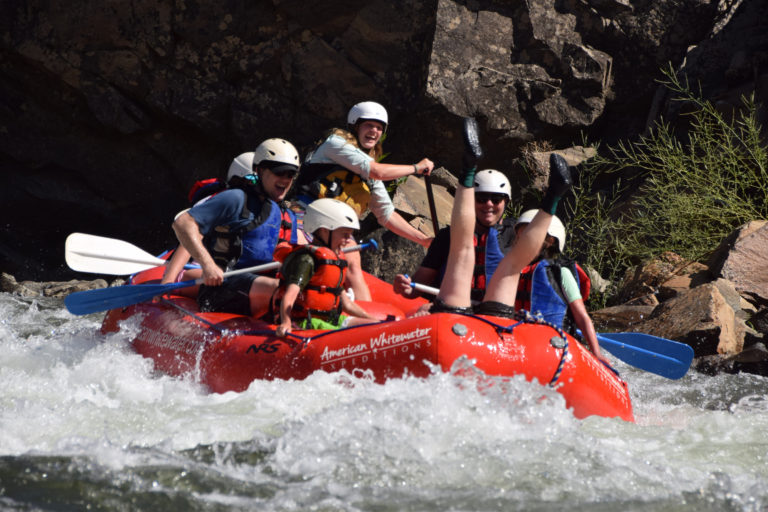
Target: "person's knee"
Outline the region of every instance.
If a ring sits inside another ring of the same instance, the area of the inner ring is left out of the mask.
[[[252,314],[254,316],[259,317],[266,313],[269,308],[269,303],[272,296],[279,286],[279,280],[263,276],[258,276],[252,283],[249,292],[249,296]]]

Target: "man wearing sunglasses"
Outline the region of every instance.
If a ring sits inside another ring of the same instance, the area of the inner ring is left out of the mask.
[[[502,172],[491,169],[487,169],[478,172],[475,176],[475,214],[476,218],[474,239],[475,249],[475,268],[473,276],[471,298],[476,301],[482,301],[487,283],[503,257],[503,249],[499,234],[498,225],[510,199],[510,182]],[[421,264],[411,278],[402,274],[396,276],[393,284],[395,292],[406,297],[412,297],[416,293],[411,286],[411,281],[439,288],[444,274],[449,252],[450,240],[450,228],[446,227],[439,231]]]
[[[225,271],[271,262],[275,246],[283,240],[294,244],[299,243],[296,216],[283,202],[299,171],[300,160],[296,148],[286,140],[274,138],[262,142],[254,151],[253,172],[244,176],[235,185],[182,213],[174,220],[173,228],[180,243],[201,266],[204,283],[199,289],[197,300],[202,311],[220,311],[248,315],[258,312],[268,302],[272,289],[261,277],[250,274],[232,276],[222,285]]]

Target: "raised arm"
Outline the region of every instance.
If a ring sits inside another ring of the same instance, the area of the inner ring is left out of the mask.
[[[374,179],[385,181],[391,180],[410,175],[429,175],[434,168],[434,163],[430,160],[425,158],[415,164],[389,164],[372,161],[370,164],[370,171],[369,176]]]
[[[398,235],[421,245],[426,248],[429,247],[433,239],[412,226],[397,212],[392,212],[387,222],[382,226]]]

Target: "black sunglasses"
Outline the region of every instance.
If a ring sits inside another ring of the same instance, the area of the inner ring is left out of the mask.
[[[276,176],[281,178],[288,177],[292,179],[296,177],[300,171],[296,170],[292,170],[288,169],[279,171],[277,171],[270,169],[270,172]]]
[[[506,195],[502,194],[484,193],[475,193],[475,201],[480,204],[484,204],[489,200],[495,205],[499,204],[506,199]]]

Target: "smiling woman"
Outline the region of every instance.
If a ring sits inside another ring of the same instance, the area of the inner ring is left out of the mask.
[[[382,135],[387,131],[389,120],[387,110],[377,102],[365,101],[352,106],[347,116],[348,129],[333,128],[318,146],[307,155],[297,185],[300,200],[307,205],[317,198],[334,198],[353,207],[359,216],[370,209],[380,225],[401,236],[428,248],[433,239],[412,226],[396,212],[382,180],[391,180],[410,175],[429,175],[435,166],[427,157],[414,164],[387,164],[379,162],[382,154]],[[358,255],[354,254],[349,259],[348,285],[352,287],[357,299],[370,300],[370,292],[365,284]]]

